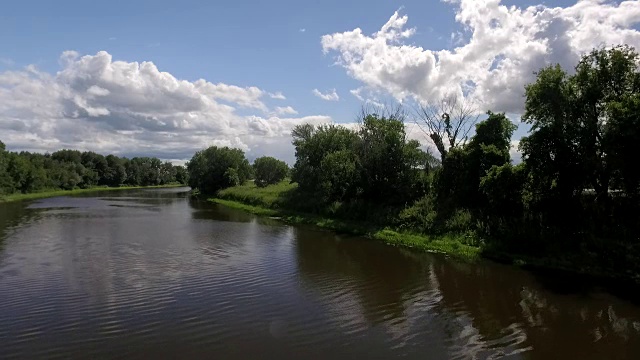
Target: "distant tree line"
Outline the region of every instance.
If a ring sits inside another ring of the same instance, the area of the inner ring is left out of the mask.
[[[292,132],[296,161],[290,172],[290,180],[298,185],[293,193],[286,194],[289,208],[344,218],[371,221],[407,230],[431,234],[464,233],[464,240],[496,253],[505,252],[548,257],[586,267],[595,266],[617,272],[640,272],[640,173],[637,166],[640,153],[640,78],[638,53],[630,46],[618,46],[608,49],[596,49],[582,58],[571,75],[557,65],[540,69],[535,82],[526,87],[525,112],[521,120],[531,126],[530,133],[519,142],[523,162],[515,166],[510,161],[511,138],[516,126],[502,113],[487,112],[487,118],[480,121],[463,99],[451,98],[421,107],[416,113],[417,122],[436,146],[440,159],[421,149],[419,142],[407,138],[404,121],[407,117],[401,108],[364,111],[356,129],[335,125],[298,125]],[[192,186],[209,193],[244,182],[263,164],[259,163],[252,169],[241,150],[215,147],[197,153],[188,165]]]
[[[5,145],[0,141],[0,194],[27,193],[49,190],[69,190],[77,188],[89,188],[95,186],[103,186],[116,187],[123,185],[132,186],[151,186],[178,183],[186,184],[188,180],[188,174],[184,166],[177,166],[167,162],[163,162],[157,158],[143,157],[135,157],[131,159],[110,155],[105,156],[92,152],[81,152],[77,150],[62,150],[49,154],[44,154],[25,152],[12,152],[6,151]]]

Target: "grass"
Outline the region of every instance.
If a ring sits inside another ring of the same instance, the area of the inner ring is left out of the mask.
[[[4,196],[0,196],[0,202],[7,202],[38,199],[51,197],[64,196],[101,191],[127,190],[134,189],[157,188],[179,187],[184,185],[178,184],[169,184],[171,185],[147,186],[139,186],[103,187],[93,187],[84,189],[62,190],[53,190],[30,193],[25,194],[19,193]]]
[[[454,257],[470,261],[478,259],[481,253],[481,248],[464,244],[462,235],[429,236],[424,234],[415,234],[397,231],[393,229],[372,223],[331,218],[297,211],[287,208],[287,195],[296,190],[297,184],[290,184],[288,179],[280,183],[261,188],[251,182],[219,191],[216,198],[208,199],[213,202],[260,216],[276,217],[287,223],[298,224],[309,224],[333,231],[363,236],[385,242],[390,245],[405,247],[427,252],[445,253]]]
[[[463,236],[447,235],[433,237],[422,234],[414,234],[399,232],[389,229],[384,229],[373,234],[373,238],[385,241],[387,244],[412,248],[428,252],[432,252],[448,254],[461,258],[472,260],[478,259],[481,254],[481,248],[464,244],[461,238]]]
[[[262,216],[276,216],[281,215],[279,211],[262,207],[251,205],[246,204],[236,201],[217,198],[213,198],[208,200],[231,208],[240,210],[257,215]]]
[[[232,200],[243,204],[252,205],[264,208],[273,209],[283,208],[285,206],[284,199],[284,195],[296,189],[298,184],[291,184],[287,179],[277,184],[271,185],[261,188],[256,186],[254,182],[248,182],[243,185],[233,187],[221,190],[218,194],[218,198],[228,200]]]

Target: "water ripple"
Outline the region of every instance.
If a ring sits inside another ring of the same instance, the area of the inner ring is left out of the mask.
[[[59,198],[33,203],[28,223],[10,223],[11,231],[1,229],[0,272],[0,358],[262,358],[269,356],[280,358],[484,358],[516,357],[545,358],[554,339],[562,338],[564,346],[552,350],[594,358],[603,351],[617,355],[638,354],[640,309],[610,297],[596,300],[564,297],[544,290],[530,277],[490,266],[461,264],[430,255],[418,255],[358,239],[345,239],[329,233],[275,224],[263,224],[249,216],[167,195],[155,197],[152,191],[131,196],[91,198]],[[564,333],[567,326],[580,341],[580,346]]]

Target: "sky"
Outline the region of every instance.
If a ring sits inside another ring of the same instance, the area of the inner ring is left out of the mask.
[[[154,156],[179,163],[192,157],[194,152],[212,145],[242,148],[250,159],[267,154],[294,163],[290,132],[299,123],[336,123],[353,126],[362,105],[399,102],[408,105],[434,101],[448,94],[458,94],[477,105],[478,111],[504,112],[517,124],[523,111],[525,85],[535,80],[534,72],[547,65],[558,63],[570,71],[580,57],[593,48],[624,43],[640,48],[640,1],[589,0],[541,2],[520,0],[422,0],[224,1],[43,1],[20,0],[4,3],[0,15],[0,139],[9,150],[47,152],[69,148],[128,156]],[[406,131],[429,147],[428,140],[409,119]],[[513,145],[528,132],[528,127],[522,123],[514,135]],[[511,155],[518,157],[515,145]]]

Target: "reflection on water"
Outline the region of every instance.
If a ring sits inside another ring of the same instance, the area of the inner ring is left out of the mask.
[[[550,280],[515,268],[489,263],[467,264],[428,254],[419,254],[362,239],[303,227],[294,227],[201,201],[189,200],[185,189],[154,189],[103,193],[0,205],[0,344],[3,358],[193,358],[394,358],[398,357],[443,359],[496,358],[550,359],[555,358],[638,358],[640,354],[640,307],[589,286],[570,286],[571,279]]]

